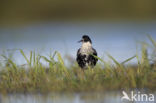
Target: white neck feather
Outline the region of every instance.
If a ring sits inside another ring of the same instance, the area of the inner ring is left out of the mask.
[[[81,48],[83,49],[87,49],[92,48],[92,44],[89,42],[83,42]]]
[[[93,52],[92,48],[92,44],[89,42],[83,42],[81,48],[80,52],[83,54],[89,55],[88,54]]]

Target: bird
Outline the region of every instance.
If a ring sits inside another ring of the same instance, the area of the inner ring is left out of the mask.
[[[98,60],[95,56],[97,56],[97,52],[96,51],[92,46],[92,42],[89,36],[87,35],[83,35],[81,40],[77,42],[81,43],[80,42],[82,43],[81,48],[78,49],[77,54],[76,60],[80,68],[81,67],[83,70],[89,68],[87,67],[92,67],[93,68],[96,64]]]

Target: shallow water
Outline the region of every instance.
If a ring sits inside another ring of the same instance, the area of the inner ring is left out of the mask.
[[[121,100],[122,95],[123,97],[122,91],[118,91],[118,92],[94,92],[78,93],[58,93],[42,94],[16,94],[0,95],[0,103],[156,103],[156,101],[151,102],[147,101],[136,101],[134,102],[126,100],[122,101]],[[142,93],[150,94],[152,92],[139,92]],[[153,94],[156,98],[156,93],[154,93]],[[138,93],[137,91],[136,93]],[[128,95],[130,95],[129,93]]]

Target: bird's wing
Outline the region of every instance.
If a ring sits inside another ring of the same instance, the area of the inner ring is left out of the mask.
[[[97,56],[97,53],[95,49],[93,48],[92,47],[93,51],[93,55]]]
[[[77,57],[80,53],[80,47],[77,52]]]
[[[76,59],[78,63],[80,59],[80,47],[77,52],[77,56]]]
[[[93,63],[95,66],[98,60],[96,57],[92,56],[91,57],[93,61]],[[93,51],[93,55],[97,56],[97,53],[95,49],[93,48],[92,47]]]

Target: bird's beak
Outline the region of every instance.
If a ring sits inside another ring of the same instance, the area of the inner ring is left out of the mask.
[[[83,41],[84,40],[80,40],[80,41],[77,42],[79,43]]]

